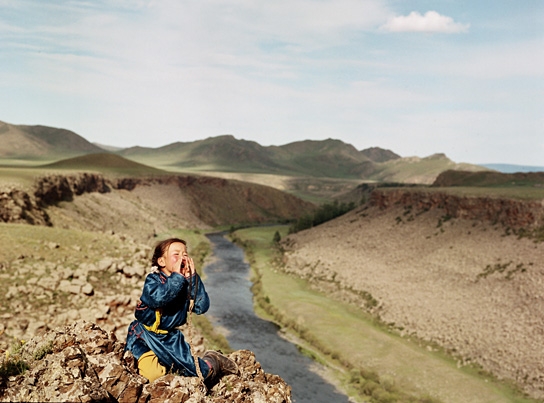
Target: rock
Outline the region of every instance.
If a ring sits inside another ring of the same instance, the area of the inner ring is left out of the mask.
[[[105,271],[109,269],[114,263],[113,259],[109,258],[104,258],[98,262],[97,267],[98,271]]]
[[[140,278],[144,277],[145,275],[145,268],[141,266],[137,265],[133,265],[135,266],[124,266],[122,270],[123,274],[127,277],[131,277],[136,276]]]
[[[208,391],[197,377],[182,377],[168,374],[151,383],[137,374],[135,360],[130,352],[124,353],[124,343],[118,340],[113,333],[107,332],[92,322],[79,321],[74,324],[49,331],[43,335],[32,338],[23,347],[19,357],[29,364],[29,368],[24,374],[2,379],[0,386],[0,402],[27,401],[129,402],[176,402],[199,403],[242,402],[253,403],[290,403],[291,388],[278,376],[264,373],[252,352],[245,350],[233,352],[229,357],[238,363],[240,375],[230,375],[222,378],[218,384]]]
[[[73,284],[73,283],[67,280],[62,280],[58,286],[58,290],[64,292],[74,294],[79,294],[81,291],[81,285],[77,284]]]
[[[94,291],[93,287],[91,284],[87,283],[81,287],[81,292],[85,294],[86,295],[93,295]]]

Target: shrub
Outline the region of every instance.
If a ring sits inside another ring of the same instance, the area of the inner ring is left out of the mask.
[[[355,203],[353,202],[347,203],[335,201],[335,202],[322,205],[311,215],[305,215],[297,220],[289,229],[289,233],[294,233],[313,227],[340,216],[355,208]]]
[[[5,357],[3,361],[0,365],[0,379],[4,380],[11,376],[14,376],[22,374],[30,368],[27,362],[22,359],[21,354],[24,341],[16,341],[11,347],[11,351],[6,351]]]
[[[35,360],[39,360],[43,359],[46,355],[52,353],[53,351],[53,344],[51,341],[37,349],[34,353],[34,358]]]

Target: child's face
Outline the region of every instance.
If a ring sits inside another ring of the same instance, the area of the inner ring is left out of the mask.
[[[180,268],[182,261],[187,257],[187,253],[186,246],[182,243],[176,242],[171,244],[163,256],[162,255],[158,262],[161,266],[164,266],[164,270],[169,274],[176,272],[180,273]]]

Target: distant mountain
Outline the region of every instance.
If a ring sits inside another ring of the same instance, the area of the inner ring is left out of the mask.
[[[94,145],[72,131],[44,126],[13,125],[5,122],[0,122],[0,158],[27,159],[52,159],[63,156],[65,157],[91,153],[102,152],[104,150]]]
[[[388,150],[375,148],[365,154],[365,150],[359,151],[354,147],[339,140],[329,139],[321,141],[307,140],[295,142],[280,146],[262,146],[254,141],[238,140],[229,134],[188,143],[175,143],[155,149],[136,147],[126,149],[116,152],[120,155],[148,165],[205,171],[272,173],[286,175],[305,175],[315,177],[348,178],[361,178],[374,171],[374,164],[386,160],[391,160],[400,157]]]
[[[482,164],[484,167],[504,173],[530,172],[544,172],[544,166],[529,166],[523,165],[501,164],[498,163],[494,164]]]
[[[90,162],[83,158],[61,162],[75,167],[78,163],[90,169],[101,166],[105,169],[125,169],[106,165],[111,163],[125,165],[127,160],[146,166],[173,172],[201,172],[251,175],[256,174],[273,174],[288,177],[311,178],[324,178],[347,181],[369,181],[431,184],[440,173],[447,170],[481,171],[487,169],[480,166],[454,163],[443,154],[436,154],[425,158],[413,157],[403,158],[391,151],[375,147],[359,151],[354,146],[335,139],[298,141],[280,146],[263,146],[254,141],[240,140],[231,135],[224,135],[191,142],[177,142],[158,148],[134,147],[117,150],[112,147],[93,144],[69,130],[40,126],[12,125],[0,121],[0,159],[53,160],[63,160],[91,154],[103,154],[106,150],[126,160],[121,162],[101,157],[92,156]]]
[[[320,141],[308,140],[290,143],[282,146],[274,146],[268,147],[274,156],[274,160],[288,172],[298,172],[303,175],[323,177],[350,178],[360,178],[361,173],[368,164],[372,165],[372,162],[354,147],[339,140],[331,139]]]
[[[400,156],[393,152],[389,150],[384,149],[377,147],[373,147],[361,151],[362,154],[374,162],[385,162],[401,158]]]
[[[279,171],[280,167],[275,164],[266,148],[253,141],[237,140],[231,135],[224,135],[186,143],[178,142],[157,148],[134,147],[118,151],[117,154],[142,163],[155,166],[187,169],[196,168],[203,171],[249,172],[269,172],[273,173]]]

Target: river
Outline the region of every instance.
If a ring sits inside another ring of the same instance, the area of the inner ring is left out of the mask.
[[[205,285],[211,300],[211,306],[207,315],[218,330],[223,333],[234,350],[245,349],[253,351],[265,372],[279,375],[292,387],[292,403],[348,403],[349,399],[317,373],[318,364],[298,351],[297,347],[280,336],[278,326],[257,316],[253,309],[253,296],[250,289],[250,267],[244,259],[244,251],[228,240],[220,233],[208,234],[213,250],[213,261],[203,268],[206,275]]]

